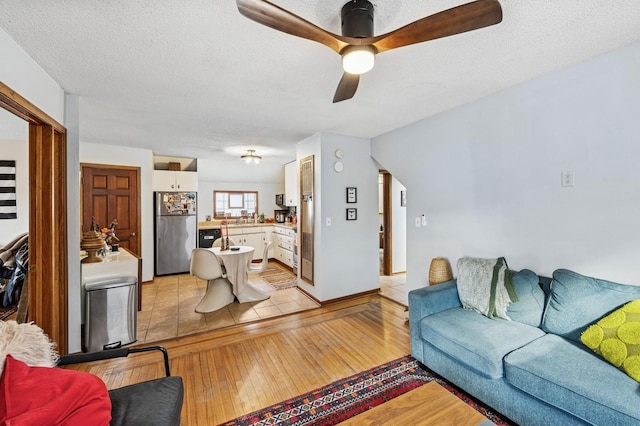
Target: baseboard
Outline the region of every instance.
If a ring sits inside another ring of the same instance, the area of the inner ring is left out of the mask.
[[[322,302],[318,301],[322,306],[324,306],[336,303],[347,301],[353,299],[369,296],[379,296],[379,289],[375,289],[367,291],[358,293],[342,297],[327,300]]]

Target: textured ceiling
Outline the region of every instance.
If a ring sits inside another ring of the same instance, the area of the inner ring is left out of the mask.
[[[340,57],[325,46],[266,28],[240,15],[234,1],[82,0],[0,0],[0,26],[67,91],[81,96],[81,141],[150,148],[158,155],[188,157],[233,162],[248,148],[255,148],[267,164],[281,164],[295,158],[295,143],[321,130],[362,137],[372,137],[611,50],[640,39],[640,4],[637,0],[615,1],[587,0],[502,0],[504,22],[481,30],[393,50],[377,56],[375,69],[362,76],[355,98],[334,105],[331,100],[342,73]],[[384,33],[431,14],[465,2],[451,0],[375,0],[375,35]],[[278,5],[334,33],[340,33],[339,12],[345,0],[271,0]]]

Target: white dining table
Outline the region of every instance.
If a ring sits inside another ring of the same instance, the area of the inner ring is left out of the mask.
[[[264,300],[270,298],[269,294],[264,293],[253,286],[248,279],[248,269],[253,257],[254,248],[250,246],[232,246],[235,250],[228,249],[223,251],[218,247],[209,248],[218,258],[224,266],[227,278],[232,285],[232,289],[234,294],[240,303]]]

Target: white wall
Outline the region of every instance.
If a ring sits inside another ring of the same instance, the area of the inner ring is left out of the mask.
[[[314,199],[316,216],[314,223],[314,287],[299,279],[299,286],[319,300],[325,301],[372,290],[379,288],[378,221],[378,167],[371,158],[368,139],[358,138],[328,133],[319,133],[297,144],[297,160],[314,154]],[[344,165],[344,172],[335,173],[333,166],[336,160],[334,153],[339,148],[343,150],[344,156],[341,160]],[[346,187],[357,187],[357,204],[346,204]],[[346,207],[356,207],[358,215],[356,221],[346,221]],[[326,225],[327,218],[331,218],[331,226]]]
[[[0,57],[4,66],[0,66],[0,80],[5,84],[60,123],[63,123],[64,115],[64,91],[8,34],[0,27]]]
[[[435,256],[449,257],[453,266],[461,256],[493,257],[505,256],[512,269],[529,268],[548,277],[556,268],[567,268],[585,274],[625,283],[640,283],[640,225],[640,177],[638,173],[640,151],[638,118],[640,114],[640,42],[619,50],[377,137],[372,142],[372,155],[407,187],[408,289],[427,285],[429,262]],[[560,187],[561,170],[574,170],[576,187]],[[415,217],[427,214],[428,226],[418,229],[412,226]]]
[[[29,232],[29,143],[28,126],[26,122],[14,116],[9,117],[4,117],[12,114],[0,109],[0,144],[0,160],[14,160],[16,163],[16,197],[17,219],[0,219],[0,246],[7,243],[20,234],[24,232]],[[13,120],[20,120],[25,134],[21,139],[5,139],[3,125],[6,118]]]
[[[197,164],[199,180],[206,182],[224,182],[247,183],[259,182],[264,183],[275,184],[282,183],[284,179],[283,164],[295,160],[295,153],[288,154],[264,147],[258,150],[257,154],[263,157],[259,165],[246,164],[239,157],[247,151],[242,148],[234,148],[234,150],[238,150],[236,160],[229,160],[229,156],[223,155],[216,159],[198,159]]]
[[[151,150],[100,144],[80,143],[80,163],[88,163],[140,167],[141,209],[140,215],[141,221],[142,278],[143,282],[152,281],[154,274],[154,266],[153,193],[152,188],[153,154]]]
[[[80,209],[79,143],[80,127],[80,99],[78,95],[69,94],[65,95],[65,126],[67,130],[67,204],[68,264],[68,321],[69,337],[68,341],[70,353],[81,351],[82,298],[81,267],[79,256],[81,233],[79,227],[74,225],[81,222]]]

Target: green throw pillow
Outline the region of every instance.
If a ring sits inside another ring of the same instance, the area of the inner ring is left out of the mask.
[[[616,367],[620,368],[636,381],[640,382],[640,299],[630,302],[591,325],[581,334],[581,342],[600,355]]]

